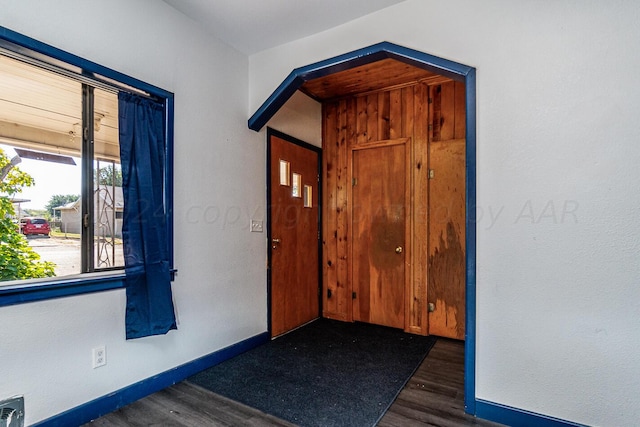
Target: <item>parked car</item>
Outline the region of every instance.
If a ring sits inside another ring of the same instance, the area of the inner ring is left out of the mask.
[[[40,235],[40,234],[48,236],[50,235],[50,226],[47,220],[43,218],[35,217],[25,217],[20,220],[20,232],[27,236],[30,235]]]

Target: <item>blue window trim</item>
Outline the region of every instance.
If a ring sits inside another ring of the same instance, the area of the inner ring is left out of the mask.
[[[5,306],[75,295],[124,288],[124,282],[125,276],[124,271],[112,274],[101,274],[98,276],[89,278],[78,276],[66,279],[58,279],[54,281],[40,281],[30,284],[19,284],[4,286],[0,286],[0,306]]]
[[[174,97],[173,93],[54,47],[0,26],[0,47],[33,59],[110,86],[114,86],[113,82],[142,91],[157,99],[164,101],[166,110],[166,136],[165,193],[167,204],[165,212],[168,228],[169,261],[173,280],[177,271],[174,267],[173,244],[174,231],[173,226],[173,165]],[[0,281],[0,307],[4,306],[123,288],[125,276],[123,271],[116,271],[112,273],[102,273],[72,276],[68,278],[55,278],[15,284],[3,285]]]
[[[251,117],[248,122],[248,128],[258,132],[300,87],[307,81],[385,59],[391,58],[465,83],[466,129],[466,301],[465,350],[465,382],[464,386],[465,412],[472,414],[476,414],[475,379],[476,329],[476,171],[476,85],[475,68],[387,42],[383,42],[299,68],[293,70]]]

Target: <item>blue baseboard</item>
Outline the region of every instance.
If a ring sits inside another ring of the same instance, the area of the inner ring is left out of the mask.
[[[67,411],[33,425],[40,427],[61,427],[78,426],[111,412],[181,381],[194,374],[256,347],[269,341],[269,334],[265,332],[185,364],[151,377]]]
[[[509,406],[481,400],[476,400],[475,404],[476,414],[477,417],[515,427],[585,427],[584,425],[560,419],[515,408]]]

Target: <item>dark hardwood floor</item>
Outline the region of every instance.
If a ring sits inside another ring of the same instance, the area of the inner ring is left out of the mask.
[[[423,426],[472,426],[497,427],[499,424],[476,418],[464,412],[464,342],[439,338],[431,351],[405,386],[389,409],[378,423],[378,427]]]
[[[482,426],[489,427],[500,425],[472,417],[464,413],[463,393],[464,381],[464,343],[457,341],[439,338],[431,351],[378,424],[381,427],[428,426]],[[292,424],[216,394],[186,381],[173,386],[142,399],[85,425],[87,427],[163,426],[187,427],[220,426],[294,426]]]
[[[183,381],[104,416],[85,425],[89,427],[127,427],[131,426],[142,427],[194,427],[217,426],[294,426],[292,424],[214,393],[189,382]]]

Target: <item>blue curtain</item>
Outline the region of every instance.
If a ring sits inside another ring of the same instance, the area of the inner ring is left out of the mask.
[[[177,329],[172,297],[166,221],[164,206],[163,182],[165,163],[164,106],[156,101],[120,91],[119,96],[119,131],[124,203],[123,224],[123,235],[126,281],[126,339],[167,333],[170,329]]]

